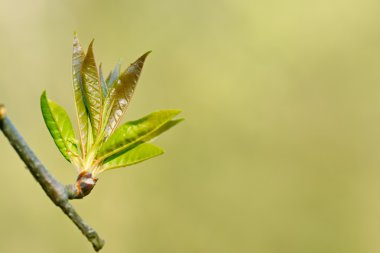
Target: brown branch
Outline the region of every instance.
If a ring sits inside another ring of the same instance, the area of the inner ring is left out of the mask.
[[[96,231],[85,223],[75,210],[73,206],[69,203],[69,197],[72,193],[68,192],[66,187],[58,181],[53,176],[46,168],[36,156],[19,133],[10,120],[6,115],[6,111],[4,106],[0,104],[0,128],[20,157],[24,162],[31,173],[41,186],[50,199],[68,216],[87,238],[92,244],[95,251],[99,251],[104,246],[104,241],[98,235]]]

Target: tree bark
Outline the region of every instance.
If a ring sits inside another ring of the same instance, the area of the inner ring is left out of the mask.
[[[6,110],[4,106],[0,104],[0,128],[20,157],[24,162],[30,172],[43,189],[48,196],[56,206],[60,207],[62,211],[66,214],[87,238],[92,244],[95,251],[99,251],[104,245],[104,240],[100,238],[96,231],[91,227],[85,223],[75,210],[69,201],[69,196],[73,194],[67,190],[71,188],[66,186],[66,187],[57,180],[47,169],[37,157],[14,126],[6,114]]]

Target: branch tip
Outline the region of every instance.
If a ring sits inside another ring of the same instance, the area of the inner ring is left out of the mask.
[[[0,105],[0,120],[4,119],[6,115],[6,110],[5,105],[1,104]]]

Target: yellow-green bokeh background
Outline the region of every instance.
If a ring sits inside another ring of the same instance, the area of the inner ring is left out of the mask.
[[[355,1],[351,0],[290,1],[259,0],[255,1],[231,0],[94,1],[2,0],[0,4],[0,102],[6,104],[11,118],[39,157],[61,182],[70,183],[75,179],[74,170],[59,154],[44,125],[39,108],[39,95],[46,89],[50,98],[63,105],[74,119],[74,107],[71,82],[71,44],[73,31],[77,31],[84,46],[94,37],[96,58],[107,71],[120,59],[126,66],[147,50],[154,50],[148,59],[126,119],[135,119],[153,110],[164,108],[181,108],[186,121],[158,139],[156,143],[166,149],[166,155],[129,168],[104,173],[90,197],[73,202],[80,213],[107,241],[103,252],[158,253],[352,253],[374,253],[380,250],[380,2],[372,0]],[[47,198],[2,135],[0,141],[0,252],[92,252],[91,246],[69,220]]]

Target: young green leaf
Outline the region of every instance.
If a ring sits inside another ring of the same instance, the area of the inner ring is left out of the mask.
[[[84,59],[83,64],[81,69],[82,79],[84,90],[84,94],[87,107],[92,129],[94,140],[99,133],[99,129],[101,128],[102,116],[102,105],[103,97],[102,88],[99,80],[99,76],[95,61],[93,50],[93,40],[89,45],[87,53]]]
[[[70,120],[65,110],[60,106],[54,102],[48,99],[45,90],[42,95],[40,100],[43,117],[46,125],[55,143],[62,154],[68,162],[72,162],[77,155],[78,157],[78,151],[76,145],[72,142],[75,142],[75,136],[73,128]]]
[[[73,85],[75,101],[77,115],[77,119],[79,131],[80,143],[80,147],[83,159],[86,155],[87,151],[88,122],[88,117],[87,110],[85,104],[84,92],[84,88],[82,83],[81,70],[85,55],[77,37],[78,36],[74,36],[73,44],[72,59],[72,67]]]
[[[175,121],[171,122],[172,118],[173,118],[180,113],[180,110],[162,110],[160,111],[154,112],[138,120],[128,122],[122,125],[109,137],[107,141],[103,144],[98,152],[97,156],[99,160],[103,160],[108,157],[112,155],[127,149],[141,142],[146,142],[150,140],[171,127],[180,122],[180,120]]]
[[[162,154],[165,152],[161,148],[150,143],[143,143],[133,148],[116,154],[106,159],[103,164],[99,172],[102,172],[106,170],[124,167],[138,163],[157,156]]]
[[[180,119],[171,120],[167,122],[160,127],[156,129],[157,130],[151,132],[150,134],[146,135],[143,139],[143,141],[148,141],[153,140],[153,139],[161,134],[166,131],[173,127],[184,120],[184,118],[178,118]]]
[[[143,55],[126,69],[119,77],[112,86],[108,96],[105,103],[110,103],[114,102],[108,122],[105,131],[105,136],[106,138],[111,135],[119,123],[123,115],[124,115],[129,104],[137,83],[143,67],[146,58],[150,51]]]

